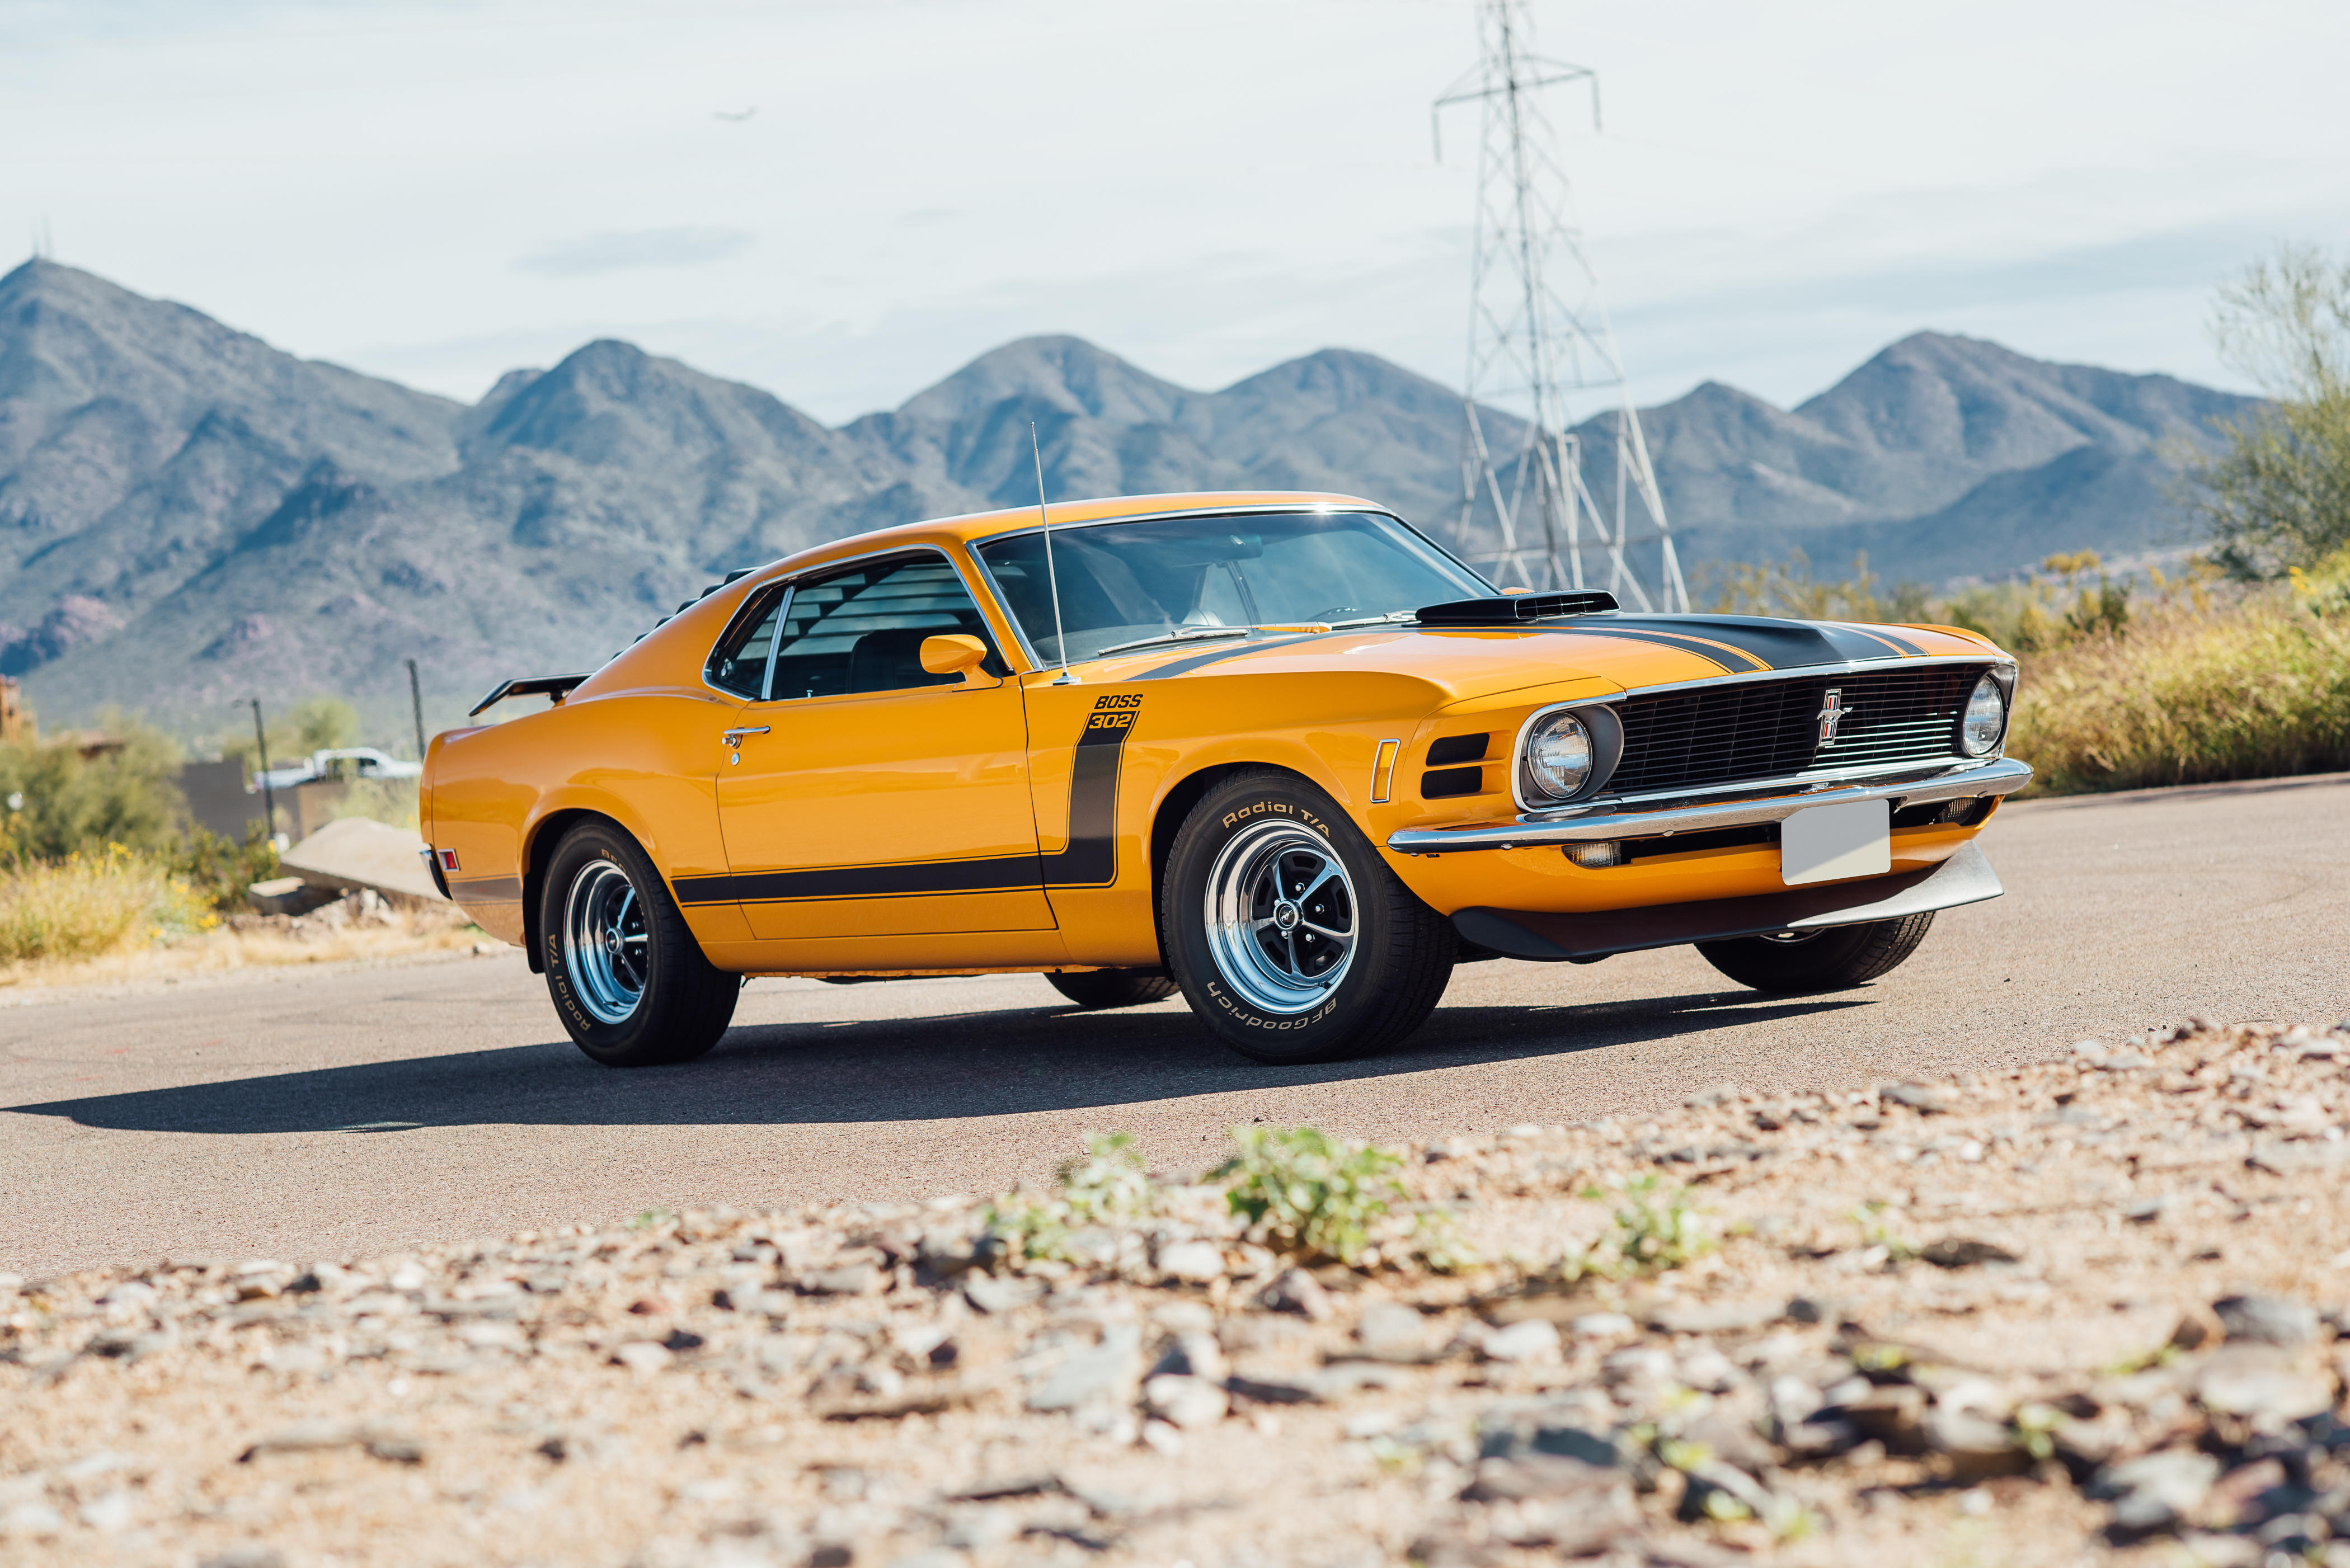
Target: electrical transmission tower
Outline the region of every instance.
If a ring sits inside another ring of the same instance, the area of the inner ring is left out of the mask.
[[[1482,118],[1465,410],[1461,546],[1472,552],[1490,531],[1499,547],[1471,554],[1502,587],[1605,588],[1638,609],[1687,610],[1688,597],[1650,458],[1572,206],[1569,185],[1543,100],[1544,89],[1579,81],[1590,84],[1595,129],[1599,119],[1595,73],[1535,55],[1527,0],[1479,0],[1482,61],[1434,104],[1433,116],[1456,104],[1479,103]],[[1586,474],[1584,441],[1570,421],[1575,402],[1594,410],[1613,403],[1611,510],[1598,505]],[[1502,432],[1503,451],[1490,443],[1481,401],[1525,418],[1523,434]]]

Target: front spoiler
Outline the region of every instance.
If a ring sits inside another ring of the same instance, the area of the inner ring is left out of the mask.
[[[1464,940],[1504,956],[1540,961],[1588,961],[1622,952],[1794,930],[1801,931],[1877,921],[1984,900],[2002,895],[2003,887],[1976,845],[1969,841],[1940,864],[1928,869],[1757,896],[1583,913],[1525,912],[1473,907],[1455,912],[1451,921]]]
[[[1565,816],[1523,815],[1510,824],[1486,824],[1460,828],[1405,829],[1391,833],[1385,847],[1398,854],[1430,855],[1672,835],[1783,820],[1800,811],[1817,806],[1875,800],[1912,804],[2012,794],[2033,777],[2030,765],[2009,758],[1985,763],[1959,767],[1924,778],[1877,784],[1859,784],[1660,810],[1642,811],[1594,807],[1586,813]]]

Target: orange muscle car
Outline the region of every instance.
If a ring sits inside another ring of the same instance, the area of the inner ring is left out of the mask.
[[[506,682],[484,700],[545,693],[550,708],[434,739],[422,786],[422,826],[434,875],[485,929],[525,947],[574,1040],[598,1062],[627,1066],[693,1058],[719,1040],[745,976],[883,977],[1038,971],[1078,1007],[1117,1007],[1181,993],[1202,1023],[1243,1054],[1268,1063],[1332,1058],[1389,1045],[1426,1020],[1457,963],[1497,958],[1576,962],[1686,942],[1741,983],[1786,992],[1852,987],[1888,971],[1916,949],[1938,910],[2002,891],[1972,838],[2031,770],[2001,757],[2017,667],[1986,639],[1961,629],[1621,612],[1606,593],[1502,593],[1389,512],[1346,495],[1234,493],[1102,500],[915,524],[826,545],[715,586],[593,674]]]

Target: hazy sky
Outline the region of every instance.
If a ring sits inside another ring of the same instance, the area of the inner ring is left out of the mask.
[[[762,386],[828,421],[896,403],[988,347],[1029,332],[1075,331],[1176,382],[1211,388],[1329,344],[1367,348],[1454,385],[1462,363],[1475,123],[1457,110],[1435,161],[1428,106],[1475,57],[1470,0],[497,0],[315,5],[217,0],[0,0],[0,246],[17,251],[45,226],[57,259],[193,306],[283,347],[471,400],[508,367],[548,364],[592,337],[615,336]],[[1986,336],[2030,354],[2236,384],[2212,359],[2200,325],[2213,284],[2279,239],[2350,244],[2350,6],[2324,3],[1535,0],[1543,49],[1601,73],[1606,133],[1569,98],[1556,105],[1584,224],[1643,402],[1718,378],[1789,404],[1821,389],[1887,341],[1922,327]]]

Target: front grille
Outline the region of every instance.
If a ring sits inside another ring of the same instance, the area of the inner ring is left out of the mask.
[[[1625,753],[1602,793],[1612,795],[1704,789],[1746,781],[1846,769],[1931,762],[1954,754],[1960,711],[1987,666],[1967,665],[1738,682],[1627,700],[1616,708],[1625,729]],[[1834,741],[1819,742],[1820,718],[1829,690],[1838,691],[1842,714]]]

